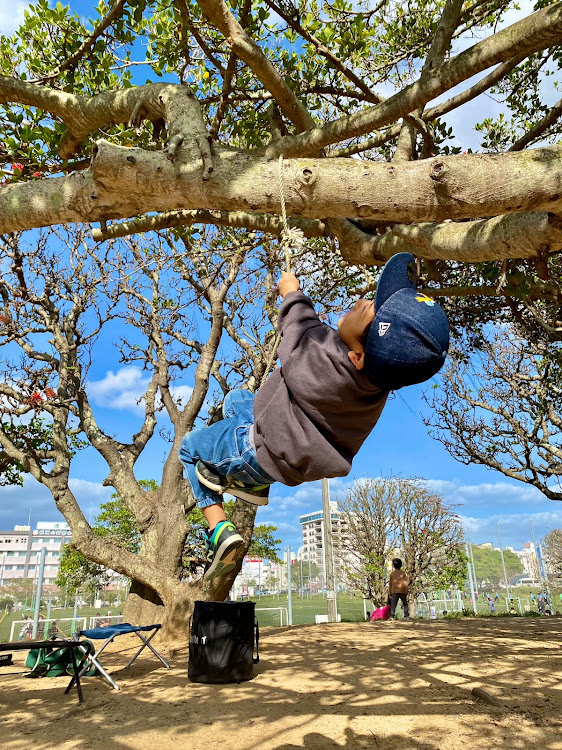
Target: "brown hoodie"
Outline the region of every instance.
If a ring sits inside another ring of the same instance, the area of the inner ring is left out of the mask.
[[[253,437],[260,466],[275,480],[290,486],[323,478],[346,476],[351,470],[352,460],[380,417],[388,395],[372,384],[365,375],[350,362],[347,347],[335,330],[319,320],[310,299],[300,291],[286,294],[280,309],[278,324],[281,335],[279,350],[280,368],[275,370],[256,394],[254,405],[255,424]]]

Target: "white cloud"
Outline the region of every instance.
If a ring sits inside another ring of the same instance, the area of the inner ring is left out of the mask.
[[[105,377],[100,380],[89,382],[88,392],[94,404],[101,407],[119,410],[131,410],[139,413],[144,409],[143,398],[152,377],[138,366],[129,366],[121,368],[115,372],[111,370],[107,371]],[[185,406],[193,390],[191,386],[183,385],[171,386],[172,396],[176,403]]]
[[[431,489],[443,495],[447,500],[469,506],[473,509],[480,509],[492,511],[496,508],[501,507],[511,508],[520,506],[537,505],[543,503],[548,504],[553,501],[547,500],[543,494],[536,488],[524,483],[510,483],[506,481],[500,481],[493,483],[482,483],[473,485],[461,484],[457,482],[431,479],[425,482]]]
[[[13,0],[9,3],[8,0],[3,0],[0,3],[0,34],[8,36],[12,35],[24,20],[24,10],[28,8],[31,3],[26,0]]]
[[[51,494],[48,489],[29,476],[25,476],[23,486],[0,486],[0,528],[4,530],[12,529],[16,525],[27,525],[30,519],[32,528],[40,521],[63,521],[63,517],[57,509]],[[100,503],[109,500],[113,488],[106,488],[102,484],[83,479],[71,478],[69,482],[70,487],[88,520],[97,514]]]
[[[478,518],[467,516],[460,516],[471,539],[474,543],[491,542],[494,546],[498,546],[498,526],[500,531],[503,546],[511,546],[517,549],[522,548],[525,543],[531,541],[533,532],[537,543],[551,530],[557,528],[562,528],[562,504],[553,503],[554,508],[550,511],[531,513],[497,514],[484,518]]]

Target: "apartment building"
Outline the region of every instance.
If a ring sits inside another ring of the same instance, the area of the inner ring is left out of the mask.
[[[44,546],[47,549],[43,577],[43,585],[53,585],[58,573],[62,546],[70,540],[71,534],[69,526],[64,522],[38,522],[34,530],[29,526],[17,525],[10,531],[0,531],[0,586],[9,584],[15,581],[29,579],[36,580],[39,572],[41,550]]]
[[[302,545],[299,551],[299,557],[305,565],[308,561],[315,562],[319,569],[318,579],[321,585],[325,587],[324,562],[324,539],[323,510],[300,516],[300,521],[302,533]],[[345,524],[335,501],[330,501],[330,510],[334,551],[334,564],[337,583],[342,583],[344,577],[343,572],[346,557],[345,540]]]

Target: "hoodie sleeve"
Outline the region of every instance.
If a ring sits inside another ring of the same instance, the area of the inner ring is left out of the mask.
[[[312,301],[300,291],[295,291],[287,294],[283,300],[278,317],[278,327],[281,337],[278,353],[281,364],[297,349],[304,335],[312,329],[324,325],[314,310]]]

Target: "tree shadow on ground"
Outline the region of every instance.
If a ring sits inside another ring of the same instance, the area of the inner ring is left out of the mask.
[[[167,671],[152,657],[141,658],[127,671],[122,668],[129,656],[121,649],[102,660],[123,689],[117,693],[99,678],[85,680],[85,705],[78,705],[75,695],[65,696],[61,679],[35,681],[14,677],[12,691],[8,688],[9,678],[1,679],[0,709],[4,725],[5,750],[31,745],[35,750],[72,749],[144,750],[171,745],[176,750],[198,750],[220,746],[226,750],[348,750],[365,747],[388,750],[445,750],[449,748],[487,748],[498,743],[511,750],[535,746],[547,750],[559,750],[562,727],[562,659],[559,648],[562,619],[504,620],[342,624],[263,630],[262,645],[263,658],[252,681],[235,685],[201,685],[187,682],[187,654],[176,655]],[[474,686],[484,687],[500,704],[492,706],[470,694]]]

